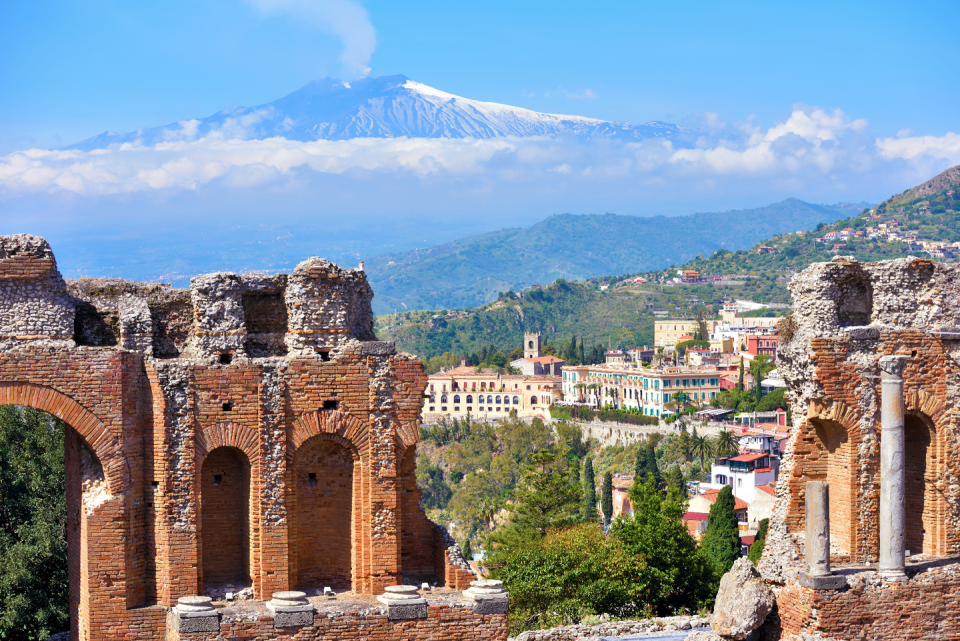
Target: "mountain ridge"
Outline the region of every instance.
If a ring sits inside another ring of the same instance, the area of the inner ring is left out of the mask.
[[[400,75],[362,78],[351,83],[328,77],[313,81],[277,100],[252,107],[243,107],[219,112],[203,119],[181,120],[170,124],[123,133],[105,132],[66,148],[87,151],[123,144],[144,145],[197,140],[207,137],[258,139],[277,137],[300,141],[343,140],[358,138],[472,138],[485,139],[512,136],[573,136],[586,139],[600,138],[630,141],[657,137],[671,139],[690,137],[694,131],[673,124],[656,121],[640,124],[613,122],[579,116],[544,113],[504,104],[469,99],[442,91]]]
[[[467,237],[420,250],[378,255],[366,261],[366,271],[376,294],[373,304],[376,314],[415,309],[453,309],[473,307],[496,300],[499,292],[523,290],[535,284],[549,283],[559,278],[577,280],[610,274],[639,273],[684,263],[699,254],[708,255],[719,249],[747,247],[773,234],[804,229],[842,218],[858,210],[859,205],[815,205],[792,198],[760,208],[674,217],[642,217],[611,214],[578,215],[557,214],[526,228],[511,228]]]

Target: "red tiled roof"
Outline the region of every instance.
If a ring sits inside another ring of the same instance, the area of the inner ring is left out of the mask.
[[[709,516],[708,513],[696,512],[686,512],[682,517],[682,521],[703,521],[707,520]]]
[[[775,496],[775,487],[771,484],[761,485],[756,488],[763,491],[772,496]]]
[[[564,362],[563,359],[560,359],[553,356],[540,356],[542,357],[530,358],[523,359],[535,363],[545,363]]]
[[[716,500],[720,491],[721,490],[707,490],[702,496],[707,499],[711,503],[715,503]],[[748,509],[748,504],[739,498],[735,497],[735,510],[744,510]]]
[[[744,536],[740,537],[741,543],[747,545],[751,545],[753,544],[756,538],[755,534],[750,536]]]
[[[746,454],[742,455],[729,459],[731,461],[746,462],[750,462],[754,461],[770,455],[767,453],[761,453],[759,454]]]
[[[754,472],[768,472],[772,471],[772,467],[764,467],[760,468],[755,468]]]

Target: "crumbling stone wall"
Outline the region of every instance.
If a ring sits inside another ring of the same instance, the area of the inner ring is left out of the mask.
[[[64,282],[47,241],[33,235],[0,236],[0,403],[39,407],[70,424],[67,458],[71,593],[74,639],[159,639],[166,635],[165,611],[182,596],[201,594],[220,579],[241,583],[246,577],[256,598],[296,587],[300,571],[308,568],[314,577],[340,578],[360,594],[376,594],[410,576],[442,582],[452,577],[462,590],[471,575],[452,540],[442,537],[420,510],[412,463],[419,434],[419,413],[426,377],[419,361],[375,339],[371,306],[372,292],[362,271],[344,270],[322,259],[308,259],[288,275],[214,274],[193,278],[189,292],[164,285],[97,279]],[[298,488],[324,488],[333,483],[341,495],[334,515],[320,508],[298,512]],[[350,474],[336,466],[336,483],[324,477],[330,452],[347,455]],[[339,541],[338,558],[300,556],[325,542]]]
[[[955,609],[956,574],[930,582],[922,572],[903,584],[887,584],[837,595],[804,588],[795,582],[802,570],[805,482],[816,480],[829,481],[833,565],[876,564],[879,553],[880,467],[880,357],[899,354],[907,358],[903,375],[906,418],[906,538],[910,551],[936,557],[960,554],[960,457],[955,455],[960,442],[960,267],[911,258],[861,264],[851,258],[839,257],[830,262],[812,265],[793,279],[794,314],[781,326],[778,366],[787,384],[795,424],[781,466],[775,506],[759,571],[779,590],[779,608],[783,633],[818,632],[839,638],[944,638],[924,633],[917,636],[885,636],[896,624],[896,611],[887,606],[898,599],[934,602],[944,609]],[[853,630],[866,621],[878,621],[872,633],[858,636]]]

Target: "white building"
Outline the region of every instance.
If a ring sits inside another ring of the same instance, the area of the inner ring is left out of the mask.
[[[711,470],[712,487],[731,486],[734,496],[749,504],[755,501],[757,493],[757,487],[775,482],[779,468],[779,459],[773,456],[768,452],[759,452],[732,456],[718,457],[714,459]]]

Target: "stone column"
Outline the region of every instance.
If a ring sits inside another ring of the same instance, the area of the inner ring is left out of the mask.
[[[879,575],[887,581],[905,581],[905,468],[904,413],[903,383],[902,374],[907,358],[903,356],[885,356],[878,361],[881,372],[881,441],[880,532],[880,548]]]
[[[828,483],[824,481],[811,481],[806,483],[805,494],[806,492],[805,551],[808,576],[814,577],[830,575],[830,533],[829,510],[829,490]]]
[[[846,587],[846,577],[834,575],[830,566],[830,536],[829,491],[828,483],[824,481],[810,481],[805,484],[806,501],[805,506],[806,521],[805,534],[805,551],[807,566],[807,573],[800,576],[800,585],[817,590],[836,590]]]

